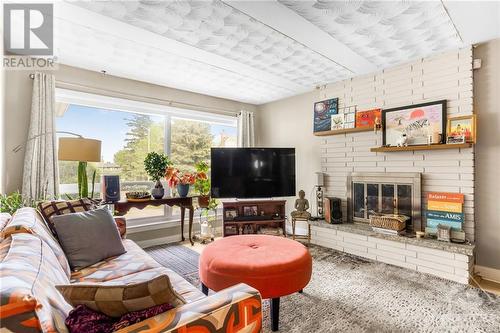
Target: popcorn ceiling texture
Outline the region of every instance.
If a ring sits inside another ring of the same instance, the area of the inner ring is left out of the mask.
[[[330,136],[321,139],[320,154],[322,171],[326,173],[326,195],[343,198],[343,213],[347,217],[347,176],[352,172],[422,172],[422,203],[423,223],[425,227],[425,215],[427,203],[426,194],[431,191],[458,192],[465,194],[464,210],[465,214],[464,230],[469,240],[474,241],[474,148],[462,149],[415,151],[383,153],[370,152],[370,147],[382,146],[382,133],[363,132]],[[342,81],[330,85],[319,93],[317,100],[339,97],[339,107],[356,105],[358,110],[365,110],[378,107],[389,108],[443,99],[447,99],[448,117],[473,114],[473,93],[472,48],[470,47],[387,69],[377,73]]]
[[[61,63],[71,66],[84,68],[98,72],[105,68],[110,74],[190,91],[255,104],[259,104],[268,100],[277,99],[295,94],[293,90],[272,83],[257,79],[185,57],[179,57],[160,48],[153,47],[138,41],[117,37],[112,31],[104,32],[56,18],[57,28],[54,32],[55,38],[58,42],[55,52]],[[141,75],[137,75],[136,66],[140,66]]]
[[[90,10],[135,26],[190,45],[274,74],[308,88],[320,83],[326,83],[346,78],[353,73],[342,66],[275,30],[226,4],[221,1],[145,1],[119,2],[115,1],[97,2],[77,2],[76,4]]]
[[[324,1],[320,0],[312,1],[278,0],[281,3],[297,13],[352,49],[352,50],[379,67],[393,65],[433,53],[463,46],[459,36],[441,1]]]
[[[92,12],[97,20],[108,19],[109,28],[92,25],[91,20],[82,23],[70,18],[56,17],[55,27],[56,53],[61,63],[97,71],[105,68],[110,74],[254,104],[262,104],[308,91],[315,86],[339,81],[356,75],[353,69],[344,66],[341,58],[325,56],[280,32],[232,7],[231,3],[218,0],[200,1],[76,1],[70,3]],[[307,21],[351,49],[379,68],[395,65],[444,50],[461,47],[462,43],[441,1],[389,1],[300,1],[280,0],[282,10],[296,16],[296,20]],[[155,34],[191,47],[191,51],[175,52],[171,49],[147,42],[148,38],[143,39],[121,34],[117,22],[143,31],[144,36]],[[229,69],[219,61],[232,63]],[[209,60],[205,52],[217,56]],[[327,45],[333,40],[322,36]],[[202,58],[195,58],[192,54],[202,54]]]

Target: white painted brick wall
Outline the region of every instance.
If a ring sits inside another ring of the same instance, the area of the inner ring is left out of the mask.
[[[465,255],[433,249],[367,236],[326,228],[311,226],[311,243],[369,259],[401,267],[418,271],[461,283],[468,284],[470,275],[473,270],[473,257]]]
[[[459,192],[466,195],[464,207],[470,207],[465,216],[464,230],[468,239],[474,242],[474,148],[450,150],[382,153],[371,153],[370,148],[382,145],[382,135],[371,132],[363,132],[323,137],[320,154],[322,169],[326,174],[326,195],[347,199],[347,177],[350,172],[422,172],[423,223],[425,227],[425,218],[426,196],[428,191],[442,191]],[[447,100],[448,116],[471,115],[473,111],[472,58],[472,47],[460,50],[449,52],[395,67],[377,73],[354,78],[330,85],[325,91],[327,98],[339,97],[339,107],[357,105],[357,110],[364,110],[377,107],[389,108],[443,99]],[[343,214],[347,216],[347,206],[343,204]]]

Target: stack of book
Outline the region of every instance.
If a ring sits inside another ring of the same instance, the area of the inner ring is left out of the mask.
[[[427,223],[425,231],[428,234],[435,235],[437,231],[438,225],[445,225],[450,227],[452,232],[452,238],[457,238],[461,239],[463,233],[462,229],[464,220],[463,206],[464,200],[464,195],[459,193],[436,192],[428,193],[427,213],[426,214],[427,219]]]

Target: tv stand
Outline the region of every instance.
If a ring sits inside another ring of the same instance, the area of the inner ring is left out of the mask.
[[[286,207],[286,200],[244,200],[242,201],[223,202],[223,236],[246,234],[257,234],[264,227],[278,228],[281,227],[283,231],[283,235],[286,235],[285,225]]]

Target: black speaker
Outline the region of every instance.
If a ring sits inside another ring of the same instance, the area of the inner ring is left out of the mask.
[[[116,202],[120,200],[120,184],[118,175],[103,175],[101,181],[101,193],[104,203],[109,203]]]
[[[324,199],[325,217],[325,221],[328,223],[337,224],[342,223],[342,210],[341,199],[339,198],[331,197],[327,197]]]

